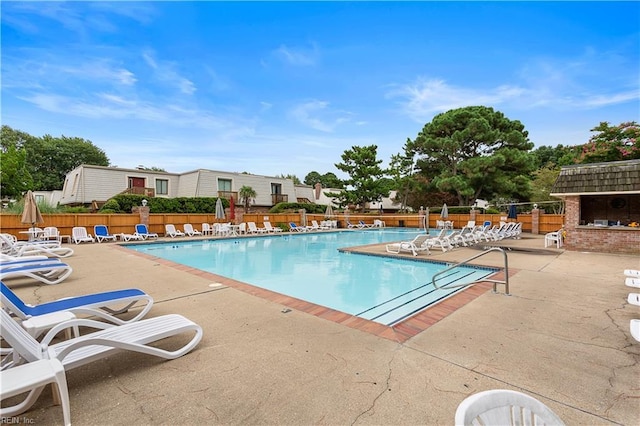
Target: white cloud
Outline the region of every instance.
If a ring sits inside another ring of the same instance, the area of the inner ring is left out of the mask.
[[[285,45],[282,45],[274,51],[274,55],[290,65],[299,66],[312,66],[316,64],[319,54],[317,47],[314,45],[309,49],[289,47]]]
[[[336,111],[328,109],[329,103],[324,101],[313,100],[296,106],[290,112],[291,116],[301,123],[313,129],[325,132],[331,132],[339,125],[348,121],[347,113],[340,111]]]
[[[177,66],[175,63],[167,61],[159,61],[153,57],[153,52],[149,51],[142,52],[142,58],[153,71],[153,75],[159,82],[166,83],[170,86],[178,89],[182,94],[191,95],[197,91],[195,84],[190,80],[179,74],[175,69]]]
[[[386,96],[393,98],[403,98],[402,104],[405,111],[411,118],[419,122],[423,122],[425,118],[437,113],[457,108],[473,105],[496,105],[519,98],[527,91],[519,87],[504,85],[485,91],[464,87],[458,87],[448,84],[443,80],[434,79],[428,80],[419,79],[414,83],[398,87],[390,91]]]

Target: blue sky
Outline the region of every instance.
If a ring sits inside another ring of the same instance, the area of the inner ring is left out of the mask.
[[[438,113],[469,105],[488,105],[523,123],[534,145],[574,145],[587,142],[593,128],[603,120],[613,124],[640,119],[640,2],[82,2],[1,2],[2,123],[34,135],[72,136],[87,139],[105,151],[113,166],[132,168],[138,165],[161,167],[170,172],[182,172],[199,168],[266,175],[294,174],[302,180],[310,171],[340,173],[335,167],[344,151],[354,146],[376,145],[384,165]]]

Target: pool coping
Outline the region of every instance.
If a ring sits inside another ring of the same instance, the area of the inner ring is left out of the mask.
[[[481,281],[472,285],[445,298],[433,305],[397,323],[390,326],[362,318],[320,305],[230,278],[171,261],[160,257],[151,255],[127,248],[128,244],[118,244],[116,248],[157,263],[210,280],[217,284],[236,289],[248,294],[324,319],[392,341],[403,343],[440,321],[493,288],[494,283],[486,281]],[[372,256],[392,258],[404,257],[406,256],[390,255],[368,251],[385,244],[373,244],[360,246],[341,248],[339,251]],[[474,264],[473,267],[490,269],[496,271],[485,279],[498,280],[504,279],[504,270],[494,267]],[[408,258],[412,260],[437,263],[451,263],[436,260]],[[509,277],[515,274],[517,270],[509,268]],[[165,243],[168,241],[158,241],[158,243]],[[147,244],[155,244],[155,242],[147,242]]]

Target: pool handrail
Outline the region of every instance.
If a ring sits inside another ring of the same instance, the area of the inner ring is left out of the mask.
[[[493,292],[497,294],[497,284],[505,284],[505,294],[510,296],[509,287],[509,283],[508,260],[506,251],[500,247],[492,247],[480,253],[453,265],[437,273],[432,276],[432,283],[436,289],[448,289],[469,286],[481,282],[493,282]],[[455,268],[468,264],[471,261],[493,251],[497,251],[502,252],[504,259],[504,268],[505,280],[497,280],[484,278],[469,283],[452,285],[451,283],[440,286],[436,283],[436,278],[441,275]]]

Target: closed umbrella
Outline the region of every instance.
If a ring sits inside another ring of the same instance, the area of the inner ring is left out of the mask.
[[[440,217],[444,219],[448,218],[448,208],[446,203],[445,203],[442,208],[440,215]]]
[[[26,194],[24,200],[24,208],[21,219],[21,223],[30,224],[32,228],[38,223],[44,223],[44,221],[34,196],[33,192],[30,189]]]
[[[325,212],[325,217],[328,218],[332,218],[334,215],[333,209],[331,205],[328,205]]]
[[[225,219],[225,215],[223,203],[219,197],[216,202],[215,211],[216,220],[217,219]]]
[[[511,219],[517,219],[517,212],[516,205],[514,204],[510,204],[508,210],[508,218]]]

